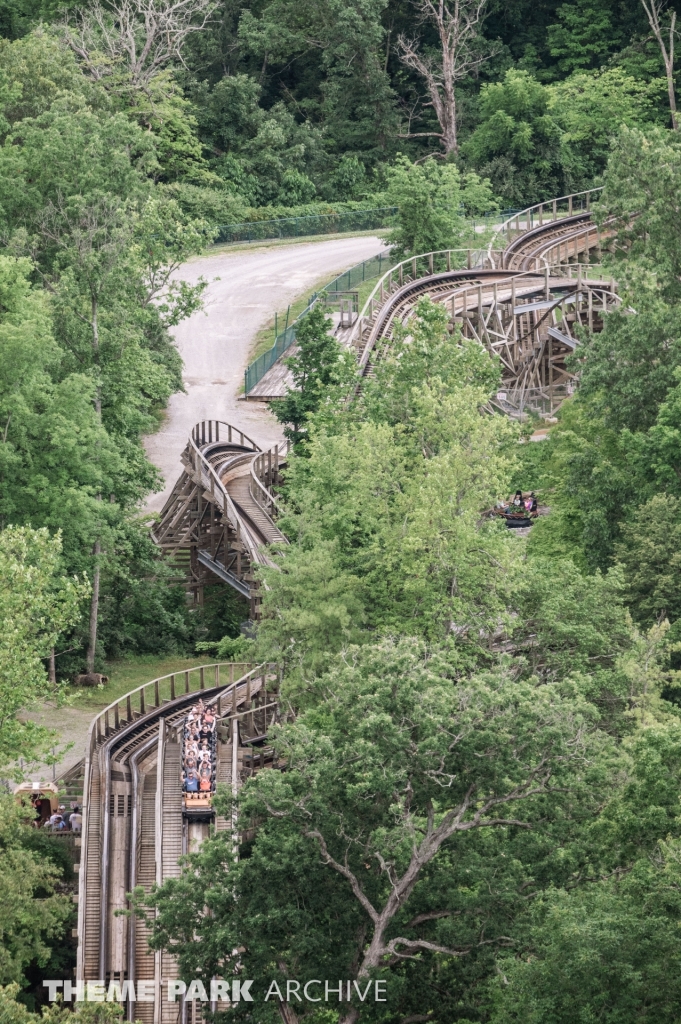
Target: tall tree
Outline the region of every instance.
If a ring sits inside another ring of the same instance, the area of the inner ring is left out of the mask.
[[[288,978],[344,978],[356,983],[335,1005],[342,1024],[376,1019],[377,1009],[403,1020],[422,1014],[438,1021],[460,1017],[466,983],[493,960],[495,950],[513,944],[513,915],[524,912],[526,891],[536,893],[563,873],[556,861],[541,878],[531,878],[521,850],[561,836],[573,866],[570,818],[592,813],[608,771],[603,757],[610,742],[594,728],[597,712],[576,692],[560,694],[552,683],[539,687],[503,674],[461,679],[456,660],[406,639],[346,652],[303,696],[305,708],[295,723],[280,730],[275,741],[288,766],[286,772],[264,771],[242,793],[240,811],[244,823],[256,815],[259,825],[248,855],[235,867],[230,845],[221,836],[208,842],[185,875],[150,898],[158,908],[153,945],[172,944],[182,966],[208,978],[229,962],[266,991],[273,977],[285,991]],[[308,1009],[291,998],[279,1007],[283,1020],[291,1024]],[[376,978],[384,982],[385,1007],[360,997]],[[261,1010],[271,1021],[276,1000]]]
[[[490,45],[481,39],[480,28],[489,0],[414,0],[418,18],[436,30],[440,51],[425,49],[417,39],[402,34],[397,39],[397,49],[403,63],[416,71],[425,81],[429,98],[428,105],[433,106],[441,131],[410,133],[408,137],[438,137],[445,155],[457,154],[459,149],[456,86],[491,57]]]
[[[190,34],[202,30],[216,7],[216,0],[114,0],[105,6],[96,0],[92,4],[77,10],[73,18],[66,21],[66,39],[92,78],[99,81],[109,76],[124,74],[133,90],[148,91],[153,79],[170,64],[181,60],[183,47]]]
[[[665,40],[665,31],[661,21],[665,5],[664,0],[641,0],[652,31],[658,43],[664,64],[667,82],[668,96],[673,131],[677,131],[679,127],[677,115],[674,76],[674,59],[676,11],[672,10],[669,23],[667,40]]]
[[[326,388],[342,379],[346,366],[340,345],[330,332],[331,320],[326,316],[321,299],[306,316],[301,319],[296,329],[297,352],[285,362],[291,373],[294,385],[284,397],[273,402],[272,408],[279,421],[285,424],[285,432],[294,445],[298,445],[307,438],[306,423],[310,415],[318,409]]]

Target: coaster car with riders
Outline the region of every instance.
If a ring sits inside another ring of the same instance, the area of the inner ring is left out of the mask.
[[[499,502],[493,511],[493,515],[502,517],[506,522],[507,528],[523,528],[532,526],[539,515],[537,496],[532,492],[524,493],[517,489],[513,498],[507,502]]]

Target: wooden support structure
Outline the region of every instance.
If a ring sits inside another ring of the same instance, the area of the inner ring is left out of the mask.
[[[256,566],[273,564],[264,549],[266,545],[287,543],[272,519],[277,501],[270,489],[278,482],[280,470],[286,459],[286,451],[279,448],[263,453],[256,443],[232,425],[210,420],[195,425],[182,458],[185,467],[161,513],[160,521],[153,529],[152,536],[169,562],[176,566],[178,578],[182,578],[194,605],[203,606],[205,587],[218,583],[232,586],[249,604],[249,618],[258,619],[260,612],[259,582],[255,570]]]

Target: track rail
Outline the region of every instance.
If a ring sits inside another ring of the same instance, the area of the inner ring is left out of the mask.
[[[277,667],[221,664],[161,677],[114,701],[92,721],[84,767],[83,830],[78,923],[78,979],[118,982],[148,980],[154,986],[154,1003],[128,1001],[128,1019],[150,1024],[186,1022],[186,1010],[163,999],[164,983],[176,975],[172,956],[148,951],[146,923],[115,914],[128,908],[126,893],[137,884],[147,890],[178,873],[180,856],[196,848],[209,832],[213,813],[182,808],[179,731],[189,708],[199,696],[215,701],[220,721],[216,776],[236,796],[243,779],[264,767],[278,767],[266,734],[279,715]],[[599,331],[607,314],[619,301],[614,283],[589,262],[606,234],[590,221],[593,190],[530,208],[506,222],[496,234],[504,249],[450,250],[413,257],[394,266],[377,283],[353,329],[351,338],[362,374],[368,375],[389,349],[396,324],[407,325],[420,298],[427,294],[446,308],[453,325],[491,350],[501,361],[505,389],[496,396],[497,407],[514,416],[529,406],[552,411],[573,385],[564,358],[579,345],[579,327]],[[189,552],[191,587],[202,594],[201,566],[250,598],[253,618],[257,615],[257,585],[251,569],[274,564],[262,546],[286,543],[272,518],[279,506],[272,490],[288,451],[280,446],[264,453],[254,441],[229,424],[211,420],[196,425],[183,453],[184,471],[162,513],[153,535],[167,553]],[[217,830],[234,830],[234,815],[214,820]]]
[[[392,267],[378,282],[354,325],[350,340],[357,353],[361,376],[372,376],[376,363],[389,352],[396,324],[407,325],[419,300],[426,295],[449,308],[451,321],[466,337],[475,338],[501,359],[503,385],[493,404],[512,416],[523,416],[527,408],[549,415],[572,390],[574,378],[565,361],[579,342],[579,326],[595,331],[602,329],[604,315],[619,302],[614,281],[605,277],[591,261],[611,232],[607,225],[600,228],[592,222],[591,202],[599,195],[599,188],[533,206],[506,221],[496,232],[487,250],[447,250],[415,256]]]
[[[194,426],[182,457],[185,468],[166,503],[151,536],[167,556],[174,557],[187,578],[187,584],[196,604],[203,604],[203,588],[209,580],[217,578],[231,586],[250,602],[252,619],[259,616],[258,581],[252,571],[256,565],[274,566],[263,546],[274,544],[286,544],[286,539],[271,517],[278,504],[270,488],[278,482],[279,472],[286,459],[288,447],[285,442],[265,452],[237,428],[220,421],[208,420]]]
[[[167,954],[148,952],[146,922],[115,914],[128,909],[127,893],[137,885],[147,890],[178,874],[180,857],[203,841],[215,820],[211,809],[183,810],[180,747],[181,730],[189,707],[199,698],[218,705],[217,777],[236,793],[244,778],[263,767],[275,765],[273,750],[264,745],[269,727],[279,716],[277,672],[274,665],[249,666],[221,663],[152,681],[112,703],[93,720],[89,733],[84,772],[82,859],[80,865],[77,979],[122,984],[147,980],[154,985],[155,1001],[147,1003],[128,999],[128,1019],[150,1024],[169,1024],[176,1021],[179,1007],[164,998],[165,983],[176,976],[174,960]]]

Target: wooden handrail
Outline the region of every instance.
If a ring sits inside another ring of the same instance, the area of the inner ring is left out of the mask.
[[[198,423],[192,428],[191,437],[201,444],[216,443],[222,442],[236,444],[233,435],[239,435],[240,439],[239,444],[245,447],[249,446],[256,452],[261,451],[261,447],[240,429],[224,421],[216,420],[205,420]],[[227,428],[227,437],[220,438],[220,426]],[[208,436],[206,436],[206,427],[208,427]]]
[[[492,261],[492,254],[503,250],[496,244],[499,237],[507,237],[512,229],[512,224],[516,223],[516,229],[520,234],[520,219],[525,219],[525,232],[528,228],[528,223],[533,220],[536,211],[539,215],[539,225],[543,225],[543,212],[545,207],[550,207],[551,213],[551,223],[558,218],[558,204],[567,202],[568,206],[566,215],[571,216],[584,210],[574,211],[574,200],[582,197],[586,198],[586,211],[590,210],[591,197],[603,190],[602,186],[554,199],[535,204],[509,217],[494,233],[490,241],[487,252],[489,257]]]
[[[389,281],[392,285],[392,275],[397,274],[400,287],[403,282],[403,272],[405,267],[413,267],[414,274],[411,280],[417,280],[416,269],[418,260],[428,260],[426,271],[422,276],[430,276],[433,272],[432,268],[434,257],[443,256],[447,258],[448,265],[450,265],[452,254],[467,254],[467,269],[474,269],[477,264],[473,264],[473,259],[486,261],[489,257],[489,250],[462,248],[460,249],[448,249],[424,253],[407,258],[391,267],[378,281],[366,301],[356,321],[347,344],[350,348],[355,341],[358,331],[360,331],[368,310],[373,308],[373,304],[377,293],[380,292],[380,302],[384,300],[385,281]],[[481,265],[480,269],[485,269]]]

